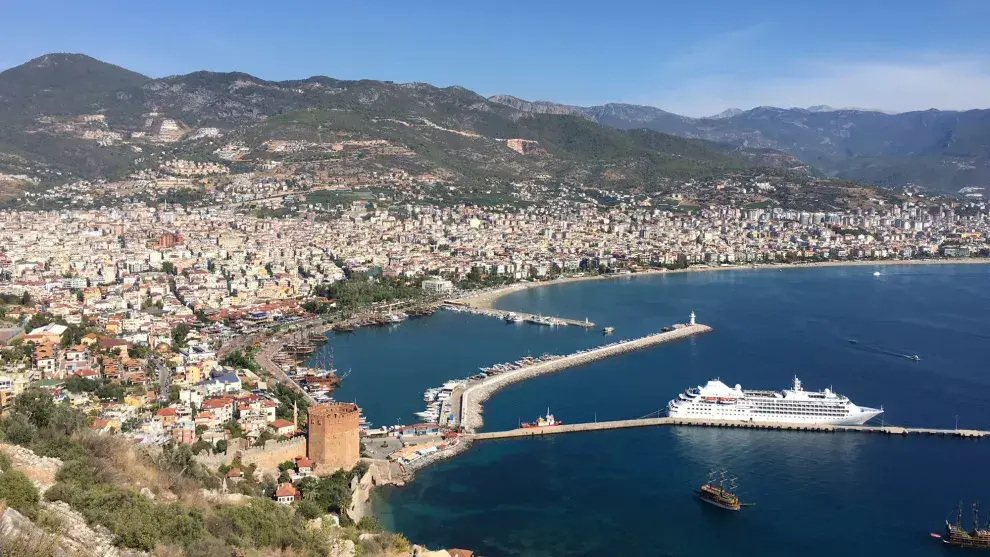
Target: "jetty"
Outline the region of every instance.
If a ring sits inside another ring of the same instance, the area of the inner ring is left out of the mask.
[[[584,320],[572,319],[554,316],[545,316],[521,312],[501,310],[492,308],[485,308],[473,306],[466,303],[452,301],[448,301],[443,304],[445,308],[460,312],[464,312],[503,319],[513,316],[517,316],[524,321],[529,322],[542,321],[541,325],[560,326],[577,326],[589,328],[594,327],[596,323],[589,321],[586,317]]]
[[[990,431],[962,429],[914,428],[895,426],[851,426],[820,424],[807,424],[764,422],[743,422],[693,418],[652,417],[624,420],[559,425],[547,427],[521,428],[503,431],[476,433],[467,436],[472,440],[507,439],[578,432],[664,426],[704,427],[835,433],[844,432],[871,433],[896,436],[904,436],[915,435],[981,439],[990,436]]]
[[[514,370],[471,382],[463,388],[457,390],[452,398],[452,421],[466,433],[474,432],[483,425],[482,404],[493,394],[505,386],[537,376],[548,374],[663,343],[685,338],[712,331],[711,327],[695,323],[693,313],[690,324],[675,325],[666,331],[630,340],[616,342],[603,346],[546,361],[536,363]]]

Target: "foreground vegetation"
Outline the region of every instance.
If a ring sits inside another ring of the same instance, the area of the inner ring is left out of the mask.
[[[378,528],[374,522],[368,522],[342,529],[310,522],[332,511],[339,513],[344,523],[350,502],[350,483],[353,477],[364,473],[364,466],[319,478],[306,478],[297,483],[304,499],[291,506],[279,505],[270,499],[277,481],[271,477],[255,480],[253,466],[242,466],[246,478],[230,487],[232,491],[252,496],[241,504],[219,504],[204,496],[204,489],[213,490],[219,488],[228,469],[208,470],[197,462],[188,446],[166,446],[154,457],[140,451],[122,437],[96,434],[88,431],[86,417],[68,406],[54,403],[46,391],[30,389],[16,398],[8,415],[0,421],[0,435],[5,441],[27,447],[38,455],[60,458],[64,462],[43,500],[64,502],[80,513],[91,526],[101,525],[111,532],[118,546],[167,555],[194,557],[248,555],[327,555],[342,538],[352,538],[363,555],[409,548],[402,536],[386,535],[362,541],[357,534]],[[32,520],[42,518],[41,499],[33,483],[19,471],[11,469],[11,460],[0,452],[0,499]],[[0,540],[0,552],[9,547],[27,548],[25,540]]]

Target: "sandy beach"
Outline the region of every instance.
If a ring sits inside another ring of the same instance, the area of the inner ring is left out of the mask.
[[[468,294],[450,301],[477,308],[493,308],[496,301],[502,297],[512,293],[534,288],[577,282],[599,280],[610,280],[633,277],[701,272],[739,271],[771,269],[799,269],[829,267],[852,267],[865,266],[878,268],[888,266],[915,265],[978,264],[990,264],[990,258],[961,258],[957,259],[928,259],[920,260],[840,261],[751,265],[707,266],[696,266],[674,270],[649,270],[626,274],[593,275],[564,277],[553,280],[518,283],[503,287]]]

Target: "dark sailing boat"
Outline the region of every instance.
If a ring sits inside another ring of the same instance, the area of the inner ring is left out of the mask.
[[[729,486],[726,490],[726,472],[722,471],[719,475],[719,480],[716,484],[715,478],[716,474],[714,471],[709,474],[709,481],[694,492],[702,501],[727,510],[737,511],[746,506],[752,506],[752,504],[747,504],[741,503],[739,499],[733,492],[736,488],[735,482],[735,478],[728,478]]]
[[[932,538],[940,539],[944,543],[956,547],[975,549],[990,549],[990,520],[981,530],[979,523],[978,504],[972,503],[972,528],[967,531],[963,525],[963,505],[960,500],[956,513],[956,520],[955,524],[945,521],[945,534],[931,533]]]

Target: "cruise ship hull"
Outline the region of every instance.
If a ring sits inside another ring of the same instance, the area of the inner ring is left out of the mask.
[[[736,414],[730,415],[725,415],[715,412],[704,414],[679,411],[668,407],[668,417],[675,418],[708,419],[731,422],[760,423],[796,424],[809,425],[835,425],[854,426],[863,425],[883,412],[879,410],[863,408],[861,414],[843,417],[821,417],[786,414],[777,414],[765,416],[743,415]]]
[[[858,406],[845,397],[834,393],[831,389],[815,392],[805,391],[798,379],[794,378],[793,388],[779,391],[744,391],[741,386],[729,387],[717,379],[709,381],[706,385],[687,390],[668,403],[667,415],[672,418],[696,419],[748,423],[855,426],[862,425],[883,413],[882,409]]]

